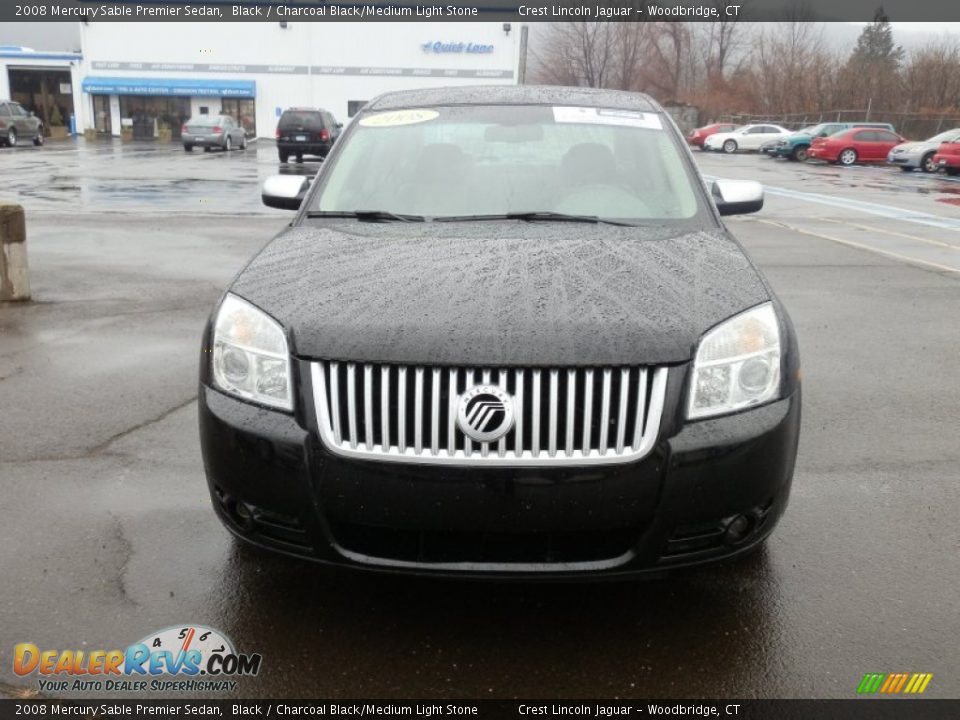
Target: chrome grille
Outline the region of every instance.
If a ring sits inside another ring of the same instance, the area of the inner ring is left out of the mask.
[[[317,419],[321,438],[331,451],[346,456],[387,461],[485,466],[621,463],[643,457],[652,449],[658,435],[666,387],[667,369],[636,367],[577,368],[448,368],[321,361],[311,365]],[[513,397],[515,425],[500,439],[490,443],[473,441],[460,430],[457,421],[458,399],[468,388],[481,384],[498,386]]]

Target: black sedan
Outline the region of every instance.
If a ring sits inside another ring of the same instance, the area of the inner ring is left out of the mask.
[[[234,535],[266,548],[357,568],[455,575],[546,578],[644,573],[744,554],[763,543],[787,507],[800,427],[799,359],[795,334],[785,309],[721,220],[721,215],[760,210],[764,197],[757,183],[724,181],[705,186],[676,127],[658,104],[643,95],[582,89],[487,87],[390,93],[370,102],[347,129],[312,184],[301,176],[277,176],[263,186],[267,205],[299,209],[293,220],[235,279],[213,312],[203,338],[200,371],[200,431],[207,478],[216,514]]]

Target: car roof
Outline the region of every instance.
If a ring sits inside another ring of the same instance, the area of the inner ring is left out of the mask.
[[[305,107],[291,107],[284,110],[284,113],[289,112],[317,112],[315,113],[327,112],[326,110],[321,108]]]
[[[601,107],[650,112],[662,112],[661,105],[645,94],[603,89],[525,85],[521,86],[477,86],[445,87],[389,92],[376,97],[367,104],[363,111],[378,111],[437,105],[570,105],[584,107]]]

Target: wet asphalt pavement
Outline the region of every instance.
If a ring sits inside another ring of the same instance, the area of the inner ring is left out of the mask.
[[[204,480],[196,428],[196,364],[201,326],[222,289],[247,258],[281,227],[288,214],[260,207],[258,183],[278,169],[273,144],[262,143],[242,152],[185,155],[177,146],[78,142],[0,151],[0,198],[25,205],[34,302],[0,309],[0,696],[36,691],[36,676],[18,679],[10,668],[14,643],[90,650],[123,647],[162,627],[200,622],[223,630],[241,651],[263,653],[264,669],[235,692],[242,697],[852,697],[865,672],[933,672],[927,697],[960,696],[960,380],[960,182],[878,167],[842,169],[741,156],[697,156],[707,175],[759,179],[769,187],[764,212],[729,223],[771,281],[793,317],[802,347],[805,418],[792,498],[786,515],[763,552],[746,560],[642,582],[587,584],[486,584],[379,576],[331,570],[237,546],[212,514]]]

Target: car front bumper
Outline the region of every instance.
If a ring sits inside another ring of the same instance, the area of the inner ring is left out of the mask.
[[[923,155],[903,154],[897,154],[889,153],[887,156],[887,163],[904,167],[920,168]]]
[[[326,563],[368,569],[438,575],[557,578],[643,574],[736,556],[759,544],[771,531],[787,505],[797,447],[801,408],[799,387],[786,399],[734,415],[686,424],[665,419],[654,451],[638,461],[616,465],[525,468],[487,468],[386,463],[346,458],[329,453],[320,439],[312,410],[300,410],[293,415],[250,405],[202,384],[199,399],[200,433],[207,479],[216,514],[232,533],[256,545]],[[671,379],[675,401],[685,373],[680,367]],[[747,528],[742,537],[732,537],[731,524]]]

